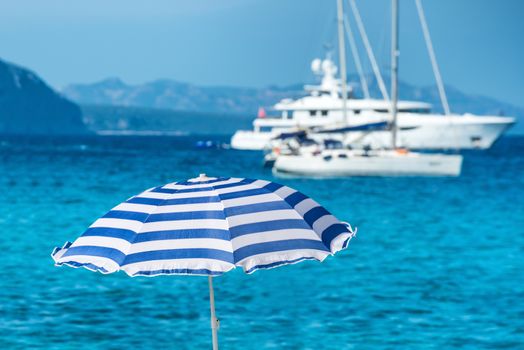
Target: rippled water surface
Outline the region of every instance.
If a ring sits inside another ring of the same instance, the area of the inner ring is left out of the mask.
[[[160,349],[205,349],[210,347],[210,337],[207,280],[203,277],[169,276],[150,278],[130,278],[123,273],[104,275],[80,269],[54,267],[50,254],[54,246],[76,238],[93,221],[113,206],[144,189],[167,182],[189,178],[204,172],[209,175],[252,177],[273,180],[293,187],[316,199],[341,219],[358,226],[359,233],[347,249],[322,263],[309,262],[246,275],[238,269],[215,279],[217,310],[221,323],[219,339],[223,349],[364,349],[421,348],[502,349],[524,348],[524,138],[507,137],[487,152],[466,152],[463,174],[460,178],[423,178],[275,179],[270,171],[262,168],[260,154],[227,150],[196,150],[194,137],[164,138],[96,137],[80,139],[0,138],[0,224],[2,236],[0,243],[2,276],[0,280],[0,344],[7,349]]]

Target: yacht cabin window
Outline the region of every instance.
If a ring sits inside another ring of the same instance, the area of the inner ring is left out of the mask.
[[[328,111],[326,110],[322,110],[321,113],[322,116],[327,116],[328,115]]]
[[[315,110],[310,110],[309,113],[311,117],[315,117],[317,113],[317,111]]]

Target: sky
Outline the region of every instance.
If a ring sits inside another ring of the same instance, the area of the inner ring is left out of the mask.
[[[284,85],[315,81],[310,69],[311,59],[325,55],[325,44],[336,45],[336,0],[109,0],[19,0],[0,2],[0,58],[27,67],[36,72],[52,86],[59,89],[70,83],[90,83],[109,77],[118,77],[129,83],[135,84],[164,78],[204,85],[251,86]],[[422,0],[444,82],[467,93],[485,95],[524,107],[524,20],[524,0]],[[419,86],[435,83],[413,0],[400,0],[400,79]],[[356,0],[382,70],[387,71],[389,63],[390,21],[390,0]],[[360,53],[367,71],[372,71],[360,44]],[[348,71],[355,73],[354,63],[349,58]]]

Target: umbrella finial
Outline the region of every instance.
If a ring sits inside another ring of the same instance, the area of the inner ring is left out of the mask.
[[[188,180],[190,182],[202,182],[217,179],[213,177],[209,177],[204,173],[200,173],[199,176]]]

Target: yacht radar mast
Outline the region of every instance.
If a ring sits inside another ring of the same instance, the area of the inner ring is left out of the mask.
[[[392,123],[391,127],[392,137],[392,149],[397,149],[397,115],[398,93],[398,59],[399,55],[398,34],[398,23],[399,15],[398,0],[392,0],[392,26],[391,69],[391,105]]]
[[[345,50],[344,29],[344,25],[343,0],[337,0],[337,13],[338,35],[339,56],[341,89],[342,99],[342,113],[344,122],[348,123],[347,114],[347,81]]]

